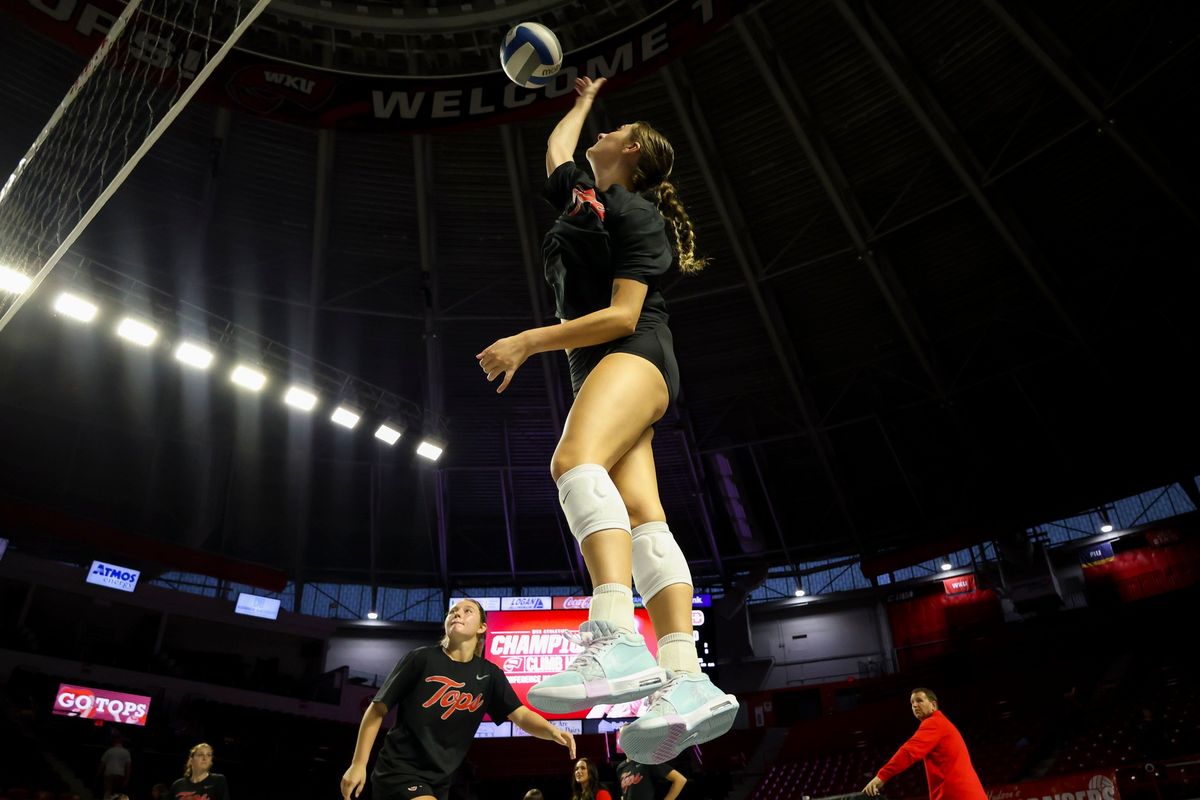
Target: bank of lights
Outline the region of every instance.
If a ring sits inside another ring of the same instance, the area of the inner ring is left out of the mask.
[[[99,305],[73,292],[63,291],[55,297],[51,307],[55,313],[86,324],[94,321],[100,312]],[[216,361],[215,353],[202,340],[183,340],[174,348],[173,357],[181,364],[191,369],[208,370]],[[115,328],[116,334],[125,341],[148,348],[159,340],[159,331],[149,323],[132,316],[123,316]],[[266,385],[269,378],[264,371],[244,363],[236,364],[229,376],[231,382],[244,389],[259,393]],[[314,391],[299,385],[290,385],[281,398],[287,406],[308,412],[314,410],[321,400]],[[27,276],[11,268],[0,266],[0,292],[19,294],[27,290],[32,282]],[[404,425],[387,419],[374,430],[374,438],[392,447],[404,436]],[[362,419],[362,413],[349,405],[338,405],[330,416],[332,422],[348,429],[354,429]],[[435,463],[445,451],[445,443],[436,439],[423,439],[416,448],[416,454]]]

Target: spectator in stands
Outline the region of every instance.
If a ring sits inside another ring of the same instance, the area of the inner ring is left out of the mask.
[[[213,761],[213,748],[208,743],[200,743],[191,748],[182,779],[178,779],[171,785],[168,797],[172,800],[231,800],[225,775],[210,772]]]
[[[131,772],[131,755],[120,736],[113,736],[112,745],[102,754],[98,768],[98,774],[102,776],[104,788],[104,798],[110,798],[117,794],[128,785]]]
[[[987,800],[987,796],[971,763],[965,742],[957,729],[938,708],[937,696],[927,688],[917,688],[911,693],[910,702],[913,714],[920,722],[917,732],[903,745],[869,783],[862,790],[865,795],[876,797],[886,782],[919,760],[924,760],[931,800]]]
[[[572,773],[571,794],[571,800],[612,800],[610,792],[600,783],[598,770],[595,764],[587,757],[577,759]]]
[[[661,800],[676,800],[687,783],[686,777],[668,764],[650,765],[638,763],[627,758],[615,768],[621,790],[621,800],[658,800],[657,787],[664,783],[669,783],[669,787]]]
[[[541,790],[536,788],[528,790],[524,796],[523,800],[544,800],[544,796]]]
[[[374,800],[447,800],[450,778],[462,762],[485,712],[496,722],[506,718],[531,735],[563,745],[574,759],[576,746],[572,734],[553,725],[519,701],[502,669],[482,657],[486,628],[486,611],[475,600],[462,600],[449,611],[444,622],[445,635],[438,646],[416,648],[399,661],[363,715],[352,763],[341,778],[341,794],[345,800],[359,796],[366,783],[366,766],[381,723],[391,708],[398,707],[397,721],[387,735],[372,774]]]
[[[165,783],[158,783],[153,786],[151,790],[151,800],[169,800],[170,796],[170,789]]]

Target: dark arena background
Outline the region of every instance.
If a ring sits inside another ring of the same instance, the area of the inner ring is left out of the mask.
[[[0,13],[0,221],[0,800],[88,800],[105,796],[100,757],[120,735],[132,757],[126,796],[146,800],[181,776],[190,747],[206,741],[235,798],[338,798],[364,707],[402,655],[438,640],[451,602],[475,597],[493,613],[486,651],[521,693],[571,660],[563,633],[584,621],[592,589],[548,469],[573,396],[563,354],[533,355],[500,396],[474,357],[496,339],[556,321],[539,245],[556,212],[540,198],[547,136],[572,102],[575,76],[608,76],[575,154],[623,123],[646,119],[674,143],[676,183],[709,268],[664,282],[683,388],[652,440],[663,507],[694,574],[694,618],[704,670],[741,704],[733,730],[671,762],[688,779],[682,800],[789,800],[856,795],[915,730],[909,691],[929,686],[961,733],[991,800],[1187,800],[1200,797],[1200,675],[1193,652],[1200,597],[1200,350],[1200,148],[1193,119],[1200,100],[1200,5],[1184,1],[874,0],[273,0],[2,0]],[[483,724],[450,788],[450,800],[520,800],[528,789],[570,800],[572,763],[564,750],[499,720]],[[559,76],[534,91],[507,80],[497,56],[506,30],[524,20],[548,26],[566,52]],[[617,732],[637,709],[614,707],[560,718],[616,797]],[[883,787],[891,800],[930,796],[919,763]]]

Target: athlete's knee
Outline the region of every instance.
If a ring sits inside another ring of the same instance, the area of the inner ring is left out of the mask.
[[[648,601],[661,591],[671,585],[678,584],[693,585],[690,568],[682,551],[665,522],[661,521],[651,521],[632,528],[633,546],[633,571],[634,585],[644,601]]]
[[[603,530],[631,530],[628,513],[619,491],[604,466],[593,463],[582,463],[562,472],[556,480],[560,504],[573,534],[581,544],[588,535]]]

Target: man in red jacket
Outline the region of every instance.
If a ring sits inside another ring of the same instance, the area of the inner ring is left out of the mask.
[[[876,797],[886,782],[919,760],[924,759],[931,800],[987,800],[987,796],[972,766],[965,742],[956,727],[939,711],[936,696],[931,690],[920,688],[913,690],[910,699],[913,714],[921,722],[917,731],[862,790],[867,796]]]

